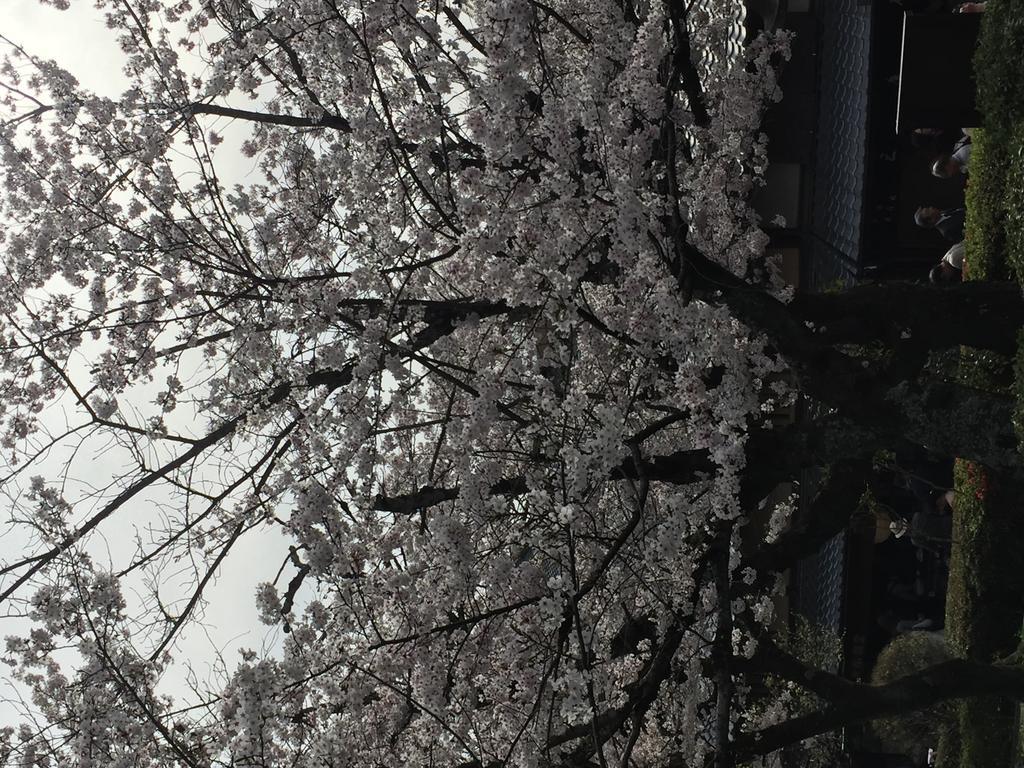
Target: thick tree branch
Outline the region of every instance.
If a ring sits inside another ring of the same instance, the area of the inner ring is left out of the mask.
[[[944,349],[962,345],[998,351],[1011,356],[1016,351],[1018,331],[1024,326],[1024,302],[1019,285],[1009,282],[968,281],[953,287],[894,282],[861,285],[846,291],[830,294],[799,293],[789,307],[798,319],[815,324],[816,336],[821,343],[871,344],[879,341],[891,345],[903,337],[929,349]]]
[[[686,485],[708,478],[716,471],[716,467],[705,450],[691,450],[640,460],[639,466],[633,458],[626,459],[609,475],[612,480],[638,479],[643,475],[649,480]],[[379,495],[373,502],[373,509],[405,515],[458,498],[459,488],[437,488],[426,486],[415,493],[392,496]],[[500,481],[490,488],[491,495],[519,496],[529,491],[524,477],[517,476]]]
[[[481,54],[486,57],[488,56],[487,50],[478,39],[463,23],[459,17],[457,12],[446,6],[443,10],[445,16],[464,38],[468,42]]]
[[[840,701],[808,715],[795,718],[756,732],[742,734],[734,739],[733,746],[738,757],[767,754],[813,736],[869,720],[894,716],[920,710],[946,700],[979,696],[999,696],[1019,701],[1024,700],[1024,671],[1020,667],[991,665],[960,659],[955,659],[926,669],[881,686],[852,683]]]
[[[839,703],[858,692],[858,684],[832,673],[808,665],[786,651],[764,636],[759,639],[757,650],[751,659],[735,659],[737,670],[747,674],[754,672],[764,675],[772,675],[797,684],[832,704]]]
[[[808,396],[838,409],[841,414],[890,440],[907,439],[941,454],[974,459],[990,466],[1017,465],[1016,438],[1011,426],[1012,401],[953,383],[931,379],[918,382],[899,382],[896,387],[888,377],[820,340],[795,311],[759,289],[715,282],[712,290],[702,274],[700,296],[712,302],[724,302],[740,320],[753,329],[766,333],[797,375],[801,389]]]
[[[688,4],[685,0],[671,0],[668,4],[673,35],[674,48],[673,53],[673,75],[686,96],[695,124],[700,127],[707,127],[711,121],[700,77],[693,60],[691,41],[687,24]]]
[[[347,133],[351,131],[351,126],[347,119],[341,116],[324,113],[320,118],[312,118],[290,115],[259,112],[228,107],[200,102],[193,102],[185,107],[184,111],[190,115],[208,115],[219,116],[271,125],[277,125],[301,128],[328,128]]]

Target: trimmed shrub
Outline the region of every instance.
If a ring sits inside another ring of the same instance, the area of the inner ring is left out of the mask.
[[[926,632],[911,632],[897,637],[881,651],[872,674],[872,683],[879,685],[890,682],[953,658],[944,639],[939,635]],[[899,746],[902,750],[911,753],[924,748],[937,746],[943,733],[955,728],[958,718],[958,709],[954,701],[946,701],[929,708],[876,722],[875,726],[879,733]]]

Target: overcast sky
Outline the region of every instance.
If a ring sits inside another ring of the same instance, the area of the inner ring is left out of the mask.
[[[3,17],[0,21],[0,33],[38,55],[55,60],[74,74],[85,87],[105,96],[114,96],[122,91],[125,81],[120,71],[121,58],[111,32],[106,26],[101,14],[86,0],[73,0],[70,10],[62,11],[40,4],[39,0],[3,0]]]
[[[127,83],[120,70],[121,56],[112,34],[90,0],[72,0],[70,11],[61,11],[40,4],[38,0],[2,0],[3,9],[0,34],[36,55],[53,59],[73,74],[86,89],[115,99]],[[208,595],[211,601],[205,628],[197,628],[182,636],[178,644],[182,657],[189,658],[202,678],[204,667],[214,659],[214,649],[220,649],[231,666],[237,659],[237,650],[246,647],[258,649],[266,642],[276,645],[279,635],[259,624],[252,599],[256,582],[272,579],[287,550],[280,538],[273,535],[246,538],[230,555]],[[152,502],[140,498],[101,531],[102,536],[91,549],[109,549],[111,560],[122,562],[132,550],[131,528],[125,523],[145,519],[147,509],[152,514]],[[218,132],[227,133],[227,140],[218,153],[221,179],[243,181],[252,171],[252,161],[230,151],[238,143],[242,128],[217,125]],[[91,478],[109,474],[127,458],[113,450],[81,456],[74,471]],[[0,554],[5,561],[16,557],[24,544],[24,538],[9,535],[0,540]],[[61,481],[61,464],[55,457],[36,471],[55,481]],[[188,692],[180,675],[168,678],[163,689],[177,697]],[[0,636],[22,631],[25,622],[0,618]],[[61,408],[55,405],[45,416],[56,426],[65,421]],[[10,724],[11,708],[0,701],[0,726]],[[0,699],[7,695],[0,686]]]

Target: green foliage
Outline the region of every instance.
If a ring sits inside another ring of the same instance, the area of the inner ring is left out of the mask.
[[[984,468],[973,462],[958,460],[954,468],[955,503],[952,553],[946,603],[946,641],[956,655],[987,661],[1001,657],[1017,647],[1024,606],[1021,595],[1024,590],[1024,530],[1019,521],[1020,489],[1010,485],[997,483]],[[975,699],[959,703],[959,723],[940,746],[941,768],[1001,768],[1008,765],[1014,730],[1013,703],[994,699]]]
[[[1024,21],[1019,0],[989,0],[982,20],[981,33],[974,63],[978,89],[978,98],[981,109],[986,118],[986,124],[1001,128],[1009,125],[1012,121],[1024,119]]]
[[[983,467],[973,462],[958,459],[954,468],[955,503],[953,537],[956,544],[952,552],[946,608],[946,639],[955,654],[987,662],[1007,654],[1017,647],[1024,606],[1024,530],[1020,524],[1019,505],[1022,489],[1008,477],[995,478]]]
[[[1024,119],[1020,119],[1009,134],[1004,154],[1006,165],[1006,177],[1004,197],[1005,215],[1005,232],[1007,260],[1018,281],[1024,284]],[[1024,50],[1020,55],[1024,58]]]
[[[993,699],[975,699],[962,702],[956,707],[957,716],[938,740],[936,768],[1005,768],[1014,764],[1011,758],[1013,733],[1015,728],[1012,703]]]
[[[821,293],[832,294],[836,294],[844,292],[849,287],[847,281],[842,278],[836,278],[836,279],[828,283],[819,289]]]
[[[966,280],[999,280],[1012,274],[1024,285],[1024,16],[1018,0],[988,0],[974,64],[985,127],[974,132],[967,196]],[[1020,596],[1024,583],[1021,575],[1024,532],[1018,513],[1022,489],[994,484],[983,466],[959,460],[954,469],[955,504],[952,554],[946,608],[946,639],[953,653],[987,662],[1015,648],[1024,610]],[[1012,703],[988,698],[960,702],[956,722],[948,728],[939,745],[939,768],[1000,768],[1011,764],[1016,708]],[[965,384],[1007,393],[1009,362],[992,353],[962,350],[958,376]],[[1024,433],[1024,339],[1022,335],[1013,369],[1015,382],[1009,387],[1019,402],[1015,423],[1019,435]]]
[[[1005,356],[995,351],[961,347],[959,358],[959,382],[974,388],[1001,395],[1010,395],[1013,384],[1013,370],[1011,361]]]
[[[984,129],[976,129],[972,135],[972,150],[970,166],[970,180],[966,191],[965,262],[965,279],[974,280],[1000,279],[1005,276],[1006,270],[1004,256],[1006,235],[1005,231],[1006,145],[1001,136]]]
[[[937,748],[937,755],[936,768],[959,768],[961,759],[961,742],[960,723],[958,718],[947,731],[940,735]]]
[[[1010,270],[1024,285],[1024,15],[1007,0],[991,0],[984,15],[981,37],[975,59],[979,104],[984,115],[985,127],[973,133],[969,185],[967,191],[966,259],[968,279],[1004,279]]]
[[[896,454],[891,448],[879,448],[874,454],[872,458],[873,467],[878,468],[896,467]]]
[[[935,633],[925,632],[910,632],[898,636],[885,647],[879,655],[872,673],[872,683],[878,685],[885,684],[927,668],[954,658],[944,639]]]
[[[938,635],[922,632],[912,632],[897,637],[881,651],[872,674],[872,682],[877,685],[890,682],[951,659],[952,655],[943,639]],[[926,709],[879,721],[875,725],[878,731],[908,752],[913,752],[925,746],[936,746],[942,734],[954,727],[959,711],[955,703],[947,701]]]
[[[1024,329],[1018,333],[1018,341],[1017,352],[1014,363],[1014,391],[1015,401],[1014,426],[1017,433],[1021,451],[1024,453]]]
[[[960,768],[1006,768],[1013,765],[1012,758],[1014,732],[1016,727],[1015,706],[1013,702],[990,698],[966,700],[960,704],[960,731],[961,737]]]
[[[832,629],[815,624],[801,614],[792,614],[790,630],[786,636],[778,640],[779,645],[806,664],[816,668],[833,672],[838,671],[843,655],[843,640],[841,635]]]

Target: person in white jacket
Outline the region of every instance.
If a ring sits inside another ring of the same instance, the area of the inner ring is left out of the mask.
[[[933,175],[940,178],[951,178],[968,173],[971,150],[970,138],[966,135],[954,145],[952,152],[940,155],[933,165],[932,170]]]
[[[941,260],[929,273],[930,282],[934,284],[946,284],[958,282],[962,279],[965,251],[965,245],[962,241],[953,245],[946,253]]]

